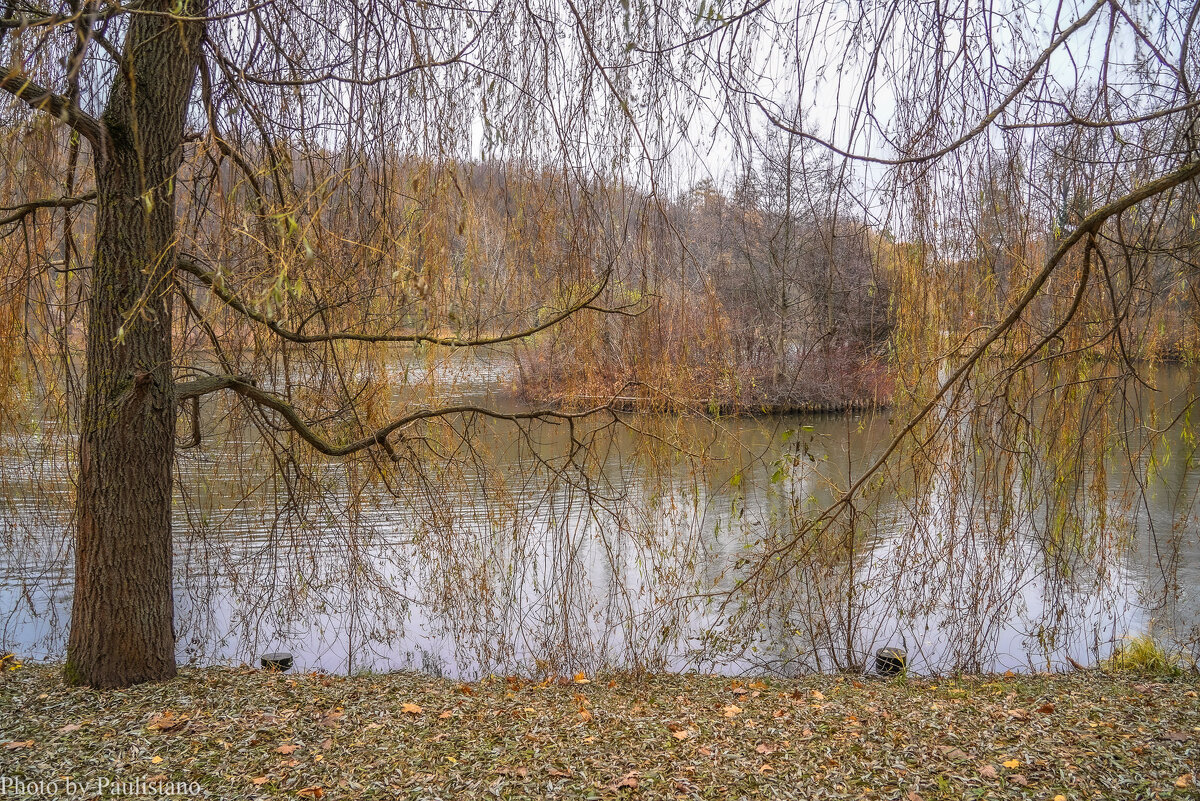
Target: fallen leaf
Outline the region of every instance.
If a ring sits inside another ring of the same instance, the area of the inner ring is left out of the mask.
[[[923,797],[918,793],[914,790],[909,790],[906,796],[907,801],[924,801]]]
[[[672,737],[678,740],[684,740],[690,738],[694,733],[689,729],[680,729],[672,732]]]
[[[286,744],[280,746],[275,749],[276,754],[277,753],[288,755],[293,753],[301,747],[299,745],[291,744]]]
[[[79,730],[82,728],[82,725],[77,723],[73,723],[65,725],[59,729],[59,733],[67,733]]]
[[[153,764],[159,764],[163,762],[163,757],[156,755],[151,758],[150,762]]]
[[[755,749],[757,753],[761,754],[766,755],[773,753],[779,749],[775,746],[771,746],[764,744],[759,744]]]
[[[1177,788],[1186,788],[1194,783],[1194,774],[1184,774],[1177,778],[1174,783]]]
[[[34,744],[34,740],[28,740],[26,741],[14,741],[5,743],[3,747],[8,750],[12,750],[30,747]]]
[[[968,755],[959,748],[946,746],[942,747],[943,753],[948,759],[959,760],[964,760],[968,759]]]
[[[575,684],[589,684],[590,681],[583,672],[581,672],[574,675],[573,679]]]
[[[993,779],[997,777],[997,772],[994,766],[989,764],[983,766],[979,771],[980,775],[986,778]]]
[[[323,797],[324,791],[321,786],[311,786],[300,789],[297,793],[297,795],[302,797],[315,798],[319,799]]]
[[[813,689],[811,693],[811,697],[815,700],[820,701],[826,700],[826,696],[818,690]]]
[[[586,722],[591,722],[593,719],[593,715],[590,710],[584,708],[579,710],[579,714],[582,719]]]
[[[1018,774],[1011,774],[1008,778],[1009,781],[1014,784],[1023,787],[1028,787],[1030,784],[1029,780],[1022,774],[1016,773]]]
[[[146,729],[163,733],[173,733],[181,730],[187,726],[188,722],[188,716],[176,716],[173,711],[167,710],[166,712],[153,714],[150,719]]]
[[[404,713],[414,715],[420,715],[424,711],[422,707],[412,702],[404,702],[401,707],[401,711]]]
[[[1160,739],[1169,741],[1182,742],[1186,742],[1193,738],[1191,735],[1185,732],[1179,731],[1167,731],[1160,736]]]
[[[1053,801],[1067,801],[1065,795],[1060,794],[1056,794],[1058,795],[1055,795]]]
[[[763,763],[759,769],[759,774],[764,774],[774,769],[770,763]]]
[[[1044,714],[1050,714],[1055,712],[1055,705],[1052,703],[1047,703],[1038,708],[1037,712]]]
[[[252,779],[252,783],[258,786],[262,786],[270,780],[265,776],[261,776],[256,778]]]
[[[723,713],[726,718],[734,718],[742,712],[741,708],[735,705],[727,705],[722,709]]]
[[[631,771],[615,782],[610,787],[610,789],[635,789],[640,785],[635,771]]]
[[[1018,759],[1009,759],[1002,763],[1004,767],[1011,769],[1018,767],[1020,763]]]
[[[438,719],[448,719],[452,717],[453,713],[448,710],[446,710],[438,714]]]

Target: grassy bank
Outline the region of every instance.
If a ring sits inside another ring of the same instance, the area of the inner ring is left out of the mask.
[[[420,675],[295,676],[226,669],[188,670],[175,682],[114,692],[64,688],[54,668],[26,667],[0,677],[0,775],[24,780],[26,795],[39,798],[35,782],[72,781],[94,793],[100,782],[199,783],[202,797],[449,798],[657,798],[820,797],[916,799],[958,798],[1198,798],[1195,772],[1200,770],[1200,680],[1193,676],[1167,681],[1089,674],[893,681],[835,676],[759,681],[703,676],[575,678],[544,684],[498,678],[468,685]]]

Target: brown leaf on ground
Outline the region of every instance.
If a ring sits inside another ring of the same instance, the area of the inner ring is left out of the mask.
[[[980,775],[985,778],[992,779],[997,778],[998,774],[996,768],[992,765],[988,764],[981,767],[979,771]]]
[[[156,731],[162,733],[174,733],[183,730],[188,724],[189,717],[185,715],[177,716],[171,709],[165,712],[152,715],[146,728],[151,731]]]
[[[615,790],[626,789],[637,789],[639,785],[639,779],[636,771],[630,771],[622,777],[609,785],[609,789]]]
[[[401,705],[401,712],[412,715],[421,715],[424,711],[422,707],[412,702],[406,702]]]

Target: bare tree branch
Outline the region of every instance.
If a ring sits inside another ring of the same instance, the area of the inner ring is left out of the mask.
[[[375,334],[359,332],[337,332],[317,334],[304,334],[287,329],[268,317],[251,309],[218,281],[214,275],[203,268],[192,258],[179,256],[176,267],[197,278],[230,308],[263,325],[277,335],[289,341],[301,344],[312,344],[339,341],[355,341],[371,343],[422,343],[453,347],[473,347],[505,343],[523,339],[550,328],[585,309],[606,313],[619,311],[593,305],[607,286],[611,275],[611,271],[606,271],[600,284],[587,297],[539,324],[517,332],[487,337],[467,338],[453,336],[441,337],[429,334]]]
[[[71,103],[67,98],[39,85],[12,68],[0,68],[6,77],[0,78],[0,88],[27,104],[32,109],[46,113],[71,127],[87,139],[98,152],[103,150],[106,134],[103,123]]]
[[[992,124],[1033,82],[1056,50],[1076,32],[1085,26],[1100,9],[1109,4],[1111,0],[1099,0],[1084,14],[1052,40],[1009,93],[986,115],[975,126],[952,142],[936,150],[921,155],[891,159],[853,153],[838,147],[831,142],[807,132],[788,123],[766,108],[760,97],[754,103],[768,118],[772,124],[786,132],[815,143],[845,158],[861,162],[892,166],[921,163],[936,160],[956,150],[988,129]]]
[[[293,405],[276,395],[258,387],[247,377],[229,375],[215,375],[176,384],[176,400],[182,401],[225,389],[229,389],[261,406],[279,413],[297,434],[319,452],[331,457],[345,457],[377,445],[388,448],[387,437],[403,428],[418,421],[450,416],[481,415],[495,419],[516,422],[537,420],[556,421],[572,421],[592,416],[605,411],[615,414],[610,403],[577,412],[564,412],[552,409],[533,410],[526,412],[506,413],[470,404],[421,409],[403,416],[363,437],[345,444],[336,444],[324,438],[305,422]]]
[[[80,196],[56,198],[50,198],[32,201],[17,206],[0,208],[0,211],[12,212],[6,216],[0,218],[0,226],[8,225],[19,221],[41,209],[52,208],[68,209],[95,200],[97,192],[93,191]]]

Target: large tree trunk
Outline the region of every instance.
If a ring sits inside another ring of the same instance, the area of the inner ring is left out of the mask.
[[[97,194],[96,239],[89,304],[86,389],[80,436],[75,588],[65,676],[69,682],[100,687],[118,687],[175,676],[173,618],[171,510],[173,458],[176,414],[171,369],[171,277],[175,255],[175,177],[181,161],[185,118],[198,61],[204,23],[151,14],[133,14],[125,46],[126,67],[115,79],[103,117],[108,141],[95,155]],[[199,15],[202,5],[185,2],[183,14]],[[152,4],[167,12],[170,3]]]

